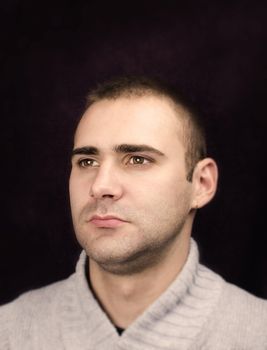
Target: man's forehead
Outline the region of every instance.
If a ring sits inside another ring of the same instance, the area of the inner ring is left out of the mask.
[[[105,132],[108,130],[111,132],[131,132],[131,130],[137,134],[145,131],[147,134],[156,132],[156,129],[171,129],[169,130],[177,129],[181,130],[181,126],[184,113],[182,109],[178,110],[168,99],[157,96],[144,96],[140,97],[120,97],[116,99],[103,99],[92,104],[85,112],[81,118],[75,133],[75,138],[89,132]]]
[[[166,100],[150,96],[143,98],[119,98],[115,100],[104,100],[95,103],[87,109],[80,122],[77,129],[74,141],[74,149],[80,149],[77,154],[83,149],[90,147],[90,151],[101,155],[140,152],[149,152],[148,147],[158,151],[153,151],[158,157],[160,153],[175,159],[179,153],[184,156],[186,146],[182,135],[183,131],[183,127],[179,117],[177,117],[175,109]]]

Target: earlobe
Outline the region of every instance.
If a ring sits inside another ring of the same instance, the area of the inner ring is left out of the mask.
[[[194,196],[192,203],[192,208],[195,209],[200,208],[207,204],[214,196],[216,192],[217,187],[218,175],[218,169],[215,161],[211,158],[205,158],[197,163],[194,172],[193,176]]]

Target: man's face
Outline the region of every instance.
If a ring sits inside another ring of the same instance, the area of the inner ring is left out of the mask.
[[[150,96],[131,98],[119,98],[115,100],[103,100],[92,105],[84,114],[78,126],[75,137],[70,180],[70,200],[74,227],[78,240],[91,259],[105,269],[119,273],[133,269],[139,270],[159,259],[167,250],[176,245],[181,234],[190,228],[192,197],[192,184],[186,180],[185,158],[185,148],[181,141],[181,124],[174,109],[166,99]]]

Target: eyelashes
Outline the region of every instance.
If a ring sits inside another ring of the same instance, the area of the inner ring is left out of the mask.
[[[123,164],[126,166],[143,166],[148,165],[155,162],[155,160],[151,158],[146,156],[136,155],[131,155],[123,158]],[[84,159],[79,159],[77,162],[78,167],[83,168],[93,168],[98,167],[100,166],[100,162],[95,159],[91,158],[82,158]]]
[[[152,160],[147,158],[143,156],[139,156],[138,155],[134,156],[131,156],[129,159],[128,164],[135,165],[143,165],[148,164],[152,162]]]
[[[99,166],[99,163],[95,160],[90,158],[86,158],[84,159],[78,160],[78,166],[82,168],[95,167]]]

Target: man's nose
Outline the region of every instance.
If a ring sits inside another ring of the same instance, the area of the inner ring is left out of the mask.
[[[102,164],[96,171],[96,173],[90,187],[90,196],[96,199],[107,198],[111,198],[115,200],[119,199],[122,195],[123,191],[122,186],[122,182],[120,176],[119,171],[114,168],[116,167],[106,164]]]

